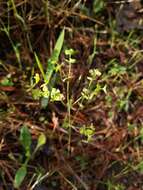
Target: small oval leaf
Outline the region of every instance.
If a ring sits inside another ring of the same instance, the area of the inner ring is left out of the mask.
[[[19,168],[16,173],[14,181],[14,187],[18,189],[23,181],[27,173],[27,169],[26,166],[23,166]]]
[[[38,139],[37,148],[38,149],[43,145],[46,143],[46,137],[44,133],[41,133],[41,134]]]
[[[28,127],[24,125],[21,129],[20,134],[20,139],[21,143],[24,148],[26,152],[30,152],[31,142],[32,144],[31,136],[30,131],[29,133]]]

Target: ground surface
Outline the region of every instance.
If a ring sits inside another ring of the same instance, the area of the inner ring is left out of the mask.
[[[1,0],[0,5],[0,189],[13,189],[19,181],[18,189],[25,190],[73,190],[143,190],[143,51],[143,43],[142,6],[141,1],[133,1],[129,3],[109,0],[105,1],[79,0],[50,1],[46,0],[10,0],[6,2]],[[54,48],[60,34],[64,34],[60,39],[56,54]],[[17,170],[22,167],[26,168],[27,172],[23,171],[19,174]],[[59,56],[54,62],[50,61],[56,58],[59,50]],[[36,150],[37,142],[41,144]],[[53,51],[56,55],[49,59],[53,55]],[[49,77],[49,81],[45,80]]]

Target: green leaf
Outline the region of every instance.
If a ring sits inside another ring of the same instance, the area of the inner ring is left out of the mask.
[[[42,91],[39,89],[32,89],[32,96],[35,100],[39,100],[42,95]]]
[[[18,169],[15,176],[14,183],[14,187],[18,189],[23,181],[27,173],[27,169],[25,165],[24,165]]]
[[[52,88],[51,93],[51,101],[54,101],[52,102],[57,101],[61,101],[63,98],[63,94],[61,94],[60,90],[55,88]]]
[[[49,99],[50,93],[48,88],[46,84],[45,83],[41,85],[42,91],[42,99],[45,98]]]
[[[40,77],[38,73],[36,73],[34,77],[36,85],[40,80]]]
[[[109,75],[113,76],[120,75],[124,75],[127,71],[127,70],[124,66],[120,66],[116,64],[109,70]]]
[[[20,135],[20,139],[21,143],[24,148],[26,152],[26,156],[29,157],[30,155],[30,151],[32,140],[31,139],[31,135],[27,127],[28,126],[24,126],[21,128]]]
[[[68,60],[69,64],[72,64],[76,63],[76,59],[70,58],[69,57],[69,62]]]
[[[0,85],[5,86],[13,86],[14,84],[11,79],[12,78],[5,77],[4,79],[0,81]]]
[[[59,37],[56,43],[52,57],[51,57],[53,61],[53,57],[55,61],[58,61],[59,56],[63,45],[65,33],[65,29],[63,29],[59,36]]]
[[[79,133],[87,137],[88,140],[90,140],[94,134],[95,133],[95,129],[93,125],[91,124],[89,127],[85,126],[81,127],[79,132],[81,132]]]
[[[65,55],[69,55],[70,56],[75,54],[77,52],[75,50],[71,48],[72,49],[66,49],[65,51]]]
[[[39,136],[37,145],[36,149],[38,149],[46,143],[46,137],[44,133],[40,133],[42,134]]]
[[[95,79],[97,79],[95,78],[101,76],[102,73],[97,69],[90,69],[89,72],[92,78]]]
[[[94,0],[93,5],[93,11],[95,14],[101,11],[104,7],[104,1],[102,0]]]
[[[46,108],[49,102],[49,96],[48,98],[46,97],[47,98],[43,97],[41,99],[41,106],[44,110]]]

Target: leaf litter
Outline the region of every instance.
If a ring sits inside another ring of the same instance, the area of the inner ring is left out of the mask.
[[[0,135],[2,140],[0,142],[0,168],[1,172],[0,179],[1,188],[6,189],[10,188],[14,190],[14,184],[19,186],[23,190],[34,188],[35,189],[86,189],[90,190],[111,189],[142,189],[142,157],[143,153],[142,149],[143,99],[142,62],[142,24],[139,23],[142,15],[142,4],[130,2],[121,4],[119,1],[104,1],[98,3],[90,1],[54,1],[42,2],[40,7],[37,1],[33,2],[21,1],[10,1],[6,4],[3,0],[0,6],[1,11],[0,16],[0,25],[1,29],[0,36],[1,41],[0,50],[0,58],[3,64],[0,65]],[[53,77],[56,72],[56,76],[53,87],[59,89],[65,98],[61,101],[48,102],[46,109],[42,108],[40,104],[40,100],[34,100],[30,91],[27,90],[34,79],[35,73],[39,74],[40,80],[36,87],[38,88],[43,82],[41,74],[35,62],[34,52],[41,61],[43,68],[47,70],[47,61],[51,56],[59,35],[64,27],[65,33],[64,44],[59,59],[56,59],[56,64],[60,67],[57,71],[52,71]],[[25,170],[17,178],[16,174],[23,165],[26,156],[19,139],[23,126],[27,126],[31,135],[30,145],[27,149],[34,151],[38,137],[42,144],[34,156],[29,162],[27,166],[27,174],[23,177]],[[68,65],[64,51],[71,48],[77,52],[70,57],[76,60],[75,64]],[[24,20],[28,30],[24,30],[21,22],[17,19],[13,13],[11,2],[14,2],[17,12]],[[19,51],[20,61],[22,69],[20,68],[14,51],[11,45],[10,39],[12,40],[14,47],[19,44]],[[82,94],[84,88],[89,92],[94,94],[89,102]],[[90,69],[100,72],[100,76],[90,79]],[[3,27],[4,25],[11,30],[8,39]],[[67,105],[67,98],[70,98],[69,103]],[[104,90],[97,91],[97,87],[99,88]],[[12,75],[7,80],[8,74]],[[67,85],[69,85],[69,91],[67,91]],[[29,47],[30,42],[33,49]],[[15,183],[14,179],[19,179]],[[70,149],[69,146],[69,137],[70,139]]]

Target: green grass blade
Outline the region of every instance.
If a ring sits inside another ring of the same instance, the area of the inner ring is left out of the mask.
[[[50,80],[55,69],[55,65],[57,62],[59,58],[59,54],[60,55],[64,40],[65,33],[65,29],[63,29],[58,38],[56,43],[51,57],[48,61],[48,63],[46,73],[46,77],[45,75],[46,81],[44,81],[48,84]]]
[[[54,50],[54,51],[52,56],[54,56],[50,58],[52,58],[56,61],[58,61],[59,56],[63,45],[65,33],[65,29],[63,29],[62,32],[61,32],[59,37],[56,43]]]
[[[42,75],[44,80],[45,80],[45,75],[43,67],[41,62],[40,61],[40,60],[37,55],[38,54],[34,53],[35,59],[39,69]]]

